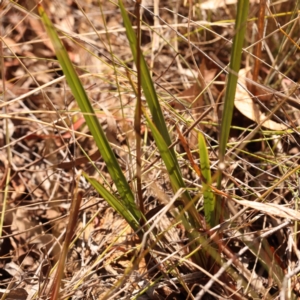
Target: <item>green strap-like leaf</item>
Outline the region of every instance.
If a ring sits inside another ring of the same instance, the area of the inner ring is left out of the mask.
[[[203,187],[204,209],[205,217],[207,224],[209,224],[210,228],[212,228],[218,224],[218,220],[215,220],[215,208],[216,210],[215,203],[215,196],[210,187],[211,183],[211,178],[210,163],[207,149],[205,139],[202,133],[199,133],[198,136],[199,149],[200,161],[200,167],[202,176],[205,181],[201,183]]]
[[[141,79],[143,91],[153,119],[154,124],[160,130],[161,134],[164,138],[168,146],[171,144],[171,141],[163,115],[153,83],[149,70],[143,55],[141,54],[140,64],[141,72]],[[123,2],[119,0],[119,4],[126,31],[127,36],[134,59],[137,64],[137,40],[136,35],[132,27],[131,23],[124,7]],[[173,152],[173,150],[170,151]]]
[[[135,216],[131,214],[131,210],[130,210],[121,202],[102,186],[96,179],[92,178],[90,178],[87,174],[83,174],[84,176],[97,191],[109,204],[109,205],[117,211],[120,215],[124,217],[124,218],[132,228],[136,231],[140,228],[139,223]]]
[[[237,83],[238,79],[238,73],[240,69],[241,60],[242,54],[242,50],[245,37],[249,4],[249,0],[239,0],[237,8],[237,14],[235,26],[235,33],[232,46],[228,78],[227,77],[226,91],[224,101],[224,109],[222,114],[222,118],[220,138],[220,150],[219,154],[221,163],[223,162],[231,124]]]
[[[135,204],[134,197],[132,192],[115,156],[108,142],[104,132],[95,113],[82,84],[75,70],[66,50],[58,36],[56,30],[44,11],[41,5],[39,5],[38,9],[47,32],[54,47],[56,55],[64,73],[68,84],[69,85],[74,96],[90,130],[96,144],[105,162],[109,172],[117,188],[125,207],[129,210],[136,220],[140,219],[141,215]]]

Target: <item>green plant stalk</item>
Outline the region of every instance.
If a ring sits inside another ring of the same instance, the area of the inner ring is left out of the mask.
[[[219,158],[220,162],[224,162],[224,158],[226,150],[226,145],[228,140],[232,118],[234,106],[234,102],[237,84],[238,78],[238,73],[240,69],[243,45],[245,35],[249,3],[249,0],[239,0],[237,8],[237,14],[235,26],[235,35],[233,39],[229,69],[228,80],[227,80],[223,114],[222,115],[221,129],[220,140]]]
[[[167,168],[173,190],[176,193],[182,187],[185,191],[182,197],[184,204],[189,216],[188,220],[182,215],[183,219],[182,221],[187,230],[190,234],[189,236],[190,240],[196,239],[194,245],[197,249],[198,242],[197,235],[199,234],[198,229],[202,227],[198,213],[190,196],[186,190],[179,165],[173,148],[169,149],[168,148],[171,144],[171,140],[167,128],[157,96],[149,70],[142,53],[140,54],[140,58],[138,61],[137,48],[137,40],[130,21],[125,9],[121,0],[118,1],[125,26],[127,36],[136,65],[139,66],[141,73],[141,83],[146,100],[152,116],[153,122],[150,119],[142,107],[143,112],[146,117],[161,156]],[[205,266],[206,264],[206,259],[203,252],[196,253],[194,257],[198,264]]]
[[[233,113],[235,96],[238,79],[238,75],[240,68],[243,46],[245,35],[247,22],[247,18],[249,6],[249,0],[239,0],[237,7],[237,13],[235,25],[235,35],[233,39],[230,62],[229,67],[229,72],[227,80],[225,96],[224,101],[224,109],[222,114],[222,118],[220,131],[219,148],[219,164],[224,163],[227,141],[228,141],[232,118]],[[222,209],[221,198],[220,196],[217,197],[216,212],[216,222],[220,222],[221,212]],[[218,189],[222,188],[221,187],[222,173],[221,175],[221,171],[218,177],[217,184]]]
[[[185,189],[182,195],[183,205],[180,209],[180,213],[177,217],[178,221],[180,219],[188,233],[189,239],[192,243],[191,245],[191,249],[201,248],[200,241],[200,235],[199,230],[201,227],[201,221],[198,213],[190,196],[186,190],[182,177],[176,170],[178,163],[175,157],[171,154],[165,141],[160,132],[153,123],[148,115],[144,109],[142,109],[144,115],[151,130],[152,134],[159,149],[162,160],[163,160],[168,172],[173,191],[175,193],[181,188]],[[207,260],[203,251],[201,250],[195,252],[194,256],[197,263],[203,267],[205,267],[207,263]],[[187,210],[189,218],[187,219],[183,213]]]
[[[109,204],[110,206],[122,215],[125,220],[126,220],[133,230],[138,231],[140,228],[139,223],[131,213],[131,210],[128,210],[122,202],[117,199],[95,179],[94,178],[90,178],[87,174],[83,173],[83,175],[89,182],[97,191]]]
[[[209,226],[211,228],[215,227],[215,226],[219,224],[216,222],[215,214],[216,210],[215,205],[216,205],[215,196],[210,187],[212,183],[210,167],[210,163],[207,149],[205,139],[202,133],[198,133],[198,140],[200,160],[200,167],[203,178],[204,178],[205,182],[202,182],[203,190],[204,206],[204,210],[206,222]]]
[[[141,83],[146,100],[152,115],[153,121],[156,127],[160,130],[161,134],[164,138],[168,146],[171,145],[171,141],[163,115],[158,99],[149,70],[143,55],[141,52],[140,59]],[[122,16],[126,30],[126,32],[129,43],[136,65],[138,65],[137,45],[137,41],[135,33],[133,29],[130,21],[123,4],[121,0],[118,1],[121,11]],[[175,155],[173,148],[171,152]]]
[[[81,111],[92,134],[96,144],[105,162],[109,172],[117,188],[121,198],[126,208],[130,210],[132,215],[136,220],[140,220],[141,214],[135,204],[134,197],[129,185],[111,148],[108,142],[104,132],[96,116],[81,82],[63,45],[59,38],[53,25],[45,13],[41,5],[38,5],[38,9],[47,32],[55,49],[56,55],[66,77],[67,83],[68,83]]]

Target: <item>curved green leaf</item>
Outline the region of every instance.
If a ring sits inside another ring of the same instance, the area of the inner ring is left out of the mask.
[[[203,189],[204,207],[205,218],[207,223],[212,228],[217,225],[218,225],[218,220],[215,220],[215,208],[216,210],[215,204],[216,206],[215,196],[210,187],[211,183],[211,178],[210,163],[207,149],[205,139],[202,133],[199,133],[198,136],[199,151],[200,159],[200,167],[202,175],[205,181],[206,182],[202,182]]]
[[[56,55],[64,73],[67,81],[85,119],[87,124],[101,155],[116,186],[122,200],[125,206],[131,213],[135,219],[139,219],[141,216],[140,212],[136,206],[135,203],[133,194],[125,177],[113,152],[91,104],[83,86],[77,74],[65,48],[60,40],[54,27],[51,21],[50,21],[41,5],[38,5],[38,10],[44,25],[54,47]]]

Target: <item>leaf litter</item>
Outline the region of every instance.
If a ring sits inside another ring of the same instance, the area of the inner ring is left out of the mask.
[[[5,76],[0,83],[2,92],[5,83],[5,106],[7,110],[10,144],[6,145],[5,119],[1,120],[0,145],[1,186],[4,190],[7,169],[11,163],[12,173],[9,183],[9,195],[5,214],[1,247],[1,294],[7,293],[7,299],[33,299],[39,296],[47,299],[53,278],[51,271],[58,259],[65,232],[76,173],[80,168],[116,192],[101,157],[94,156],[95,147],[56,61],[52,46],[35,14],[36,9],[25,1],[7,3],[2,13]],[[176,223],[171,210],[177,210],[177,202],[165,213],[155,228],[155,237],[151,237],[156,244],[153,250],[157,269],[150,273],[145,257],[140,255],[140,242],[126,223],[81,178],[79,185],[86,190],[75,234],[76,240],[68,255],[61,294],[72,299],[132,299],[188,299],[189,293],[195,296],[210,279],[208,274],[195,268],[187,256],[186,235],[181,225]],[[236,160],[224,171],[225,177],[222,183],[227,192],[238,197],[230,206],[232,224],[226,222],[227,258],[237,253],[247,244],[250,248],[239,258],[249,273],[249,280],[263,294],[268,288],[277,296],[278,284],[268,282],[269,276],[255,255],[257,249],[246,240],[259,240],[260,232],[270,230],[285,219],[299,221],[299,213],[293,208],[298,196],[298,173],[292,174],[287,181],[277,186],[276,182],[298,163],[299,139],[293,128],[276,121],[253,100],[247,88],[245,69],[241,69],[236,96],[233,126],[229,142],[236,145],[247,135],[248,129],[258,125],[263,127],[247,145],[245,153],[236,153]],[[68,0],[64,3],[45,1],[45,8],[59,30],[63,41],[83,83],[127,177],[130,182],[134,173],[135,139],[132,126],[134,113],[135,99],[125,70],[134,68],[118,8],[114,2],[102,2],[103,17],[94,1],[86,1],[83,14],[77,1]],[[199,65],[195,66],[186,42],[177,36],[188,33],[187,27],[178,27],[178,33],[168,26],[161,27],[153,42],[151,30],[142,30],[142,45],[148,63],[153,66],[153,78],[174,140],[176,136],[174,125],[179,125],[183,133],[207,107],[213,106],[214,115],[208,114],[191,133],[189,141],[191,151],[198,146],[193,136],[202,130],[208,138],[212,171],[216,171],[217,158],[215,150],[218,138],[218,111],[222,109],[222,101],[217,102],[225,82],[224,74],[209,60],[193,48]],[[168,178],[162,164],[159,160],[143,177],[143,189],[149,220],[162,210],[173,196]],[[280,258],[283,272],[296,266],[298,239],[291,240],[292,226],[272,234],[267,240],[273,249],[273,257],[264,253],[271,263]],[[193,43],[203,43],[202,50],[206,53],[213,52],[223,63],[227,64],[230,47],[226,41],[197,31],[198,27],[194,25]],[[159,17],[174,26],[187,23],[188,7],[180,4],[176,9],[164,0],[159,2]],[[201,183],[184,158],[180,161],[185,180],[195,198]],[[147,166],[158,156],[150,134],[145,127],[144,135],[149,135],[144,148],[143,160]],[[279,117],[298,126],[297,112],[285,103],[278,113]],[[212,295],[206,294],[206,299],[217,299],[217,294],[228,298],[231,293],[217,280],[212,289]],[[159,24],[147,6],[142,14],[146,25]],[[280,138],[283,145],[279,153],[275,139],[266,130],[284,131]],[[228,16],[224,6],[212,16],[217,20]],[[284,87],[295,79],[295,72],[292,68],[287,79],[280,81]],[[254,201],[275,184],[276,188],[266,196],[264,203]],[[233,26],[223,27],[222,37],[233,37]],[[211,103],[206,91],[208,84],[216,103]],[[101,177],[86,157],[86,153],[101,172]],[[287,259],[288,240],[294,253]],[[172,44],[178,37],[178,53],[173,50]],[[178,144],[175,149],[183,158],[185,153]],[[206,88],[196,79],[200,71]],[[297,278],[294,278],[293,292],[297,293]],[[180,53],[181,71],[175,60]],[[202,199],[200,195],[198,206],[201,214]],[[138,297],[139,292],[147,287],[146,293]],[[11,150],[11,160],[7,155],[8,146]],[[104,27],[109,28],[109,41]],[[129,10],[133,3],[125,2]],[[94,33],[90,21],[94,27],[100,34]],[[235,264],[238,273],[243,268]],[[156,45],[150,55],[152,42]],[[238,214],[246,206],[244,215]],[[196,13],[203,14],[195,5]],[[270,106],[275,104],[271,96]],[[5,197],[1,192],[1,204]],[[263,138],[269,138],[268,144]]]

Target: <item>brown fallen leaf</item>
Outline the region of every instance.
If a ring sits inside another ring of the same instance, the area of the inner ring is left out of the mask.
[[[239,85],[237,85],[236,93],[235,98],[234,104],[237,109],[245,116],[251,120],[271,130],[283,130],[287,129],[287,125],[281,124],[269,119],[265,114],[258,110],[255,104],[247,90],[246,85],[246,77],[249,69],[244,68],[240,70],[239,75]]]
[[[178,101],[172,101],[171,104],[175,109],[180,110],[185,109],[185,107],[184,103],[188,104],[186,105],[188,106],[193,103],[196,98],[202,91],[202,89],[198,82],[195,82],[191,87],[185,90],[178,95],[178,98],[183,101],[181,103]],[[197,105],[201,106],[201,105],[203,102],[202,96],[199,96],[197,100]]]
[[[189,88],[180,93],[177,97],[183,102],[174,101],[170,103],[175,109],[180,110],[185,109],[184,103],[186,103],[188,108],[189,106],[192,110],[192,115],[195,121],[203,111],[204,105],[203,91],[203,87],[206,87],[214,78],[218,69],[213,69],[207,70],[204,60],[200,66],[200,71],[196,82]],[[198,144],[198,139],[196,131],[191,131],[189,138],[189,145],[191,149],[196,149]]]
[[[68,162],[64,162],[53,165],[52,164],[52,168],[60,168],[64,170],[69,170],[73,168],[82,164],[85,164],[90,162],[90,160],[92,161],[96,161],[102,156],[97,148],[91,155],[90,154],[88,159],[86,156],[81,156],[72,161]]]
[[[297,210],[291,209],[283,205],[276,204],[270,203],[264,203],[245,200],[235,200],[237,199],[232,198],[235,202],[241,205],[249,207],[260,211],[264,213],[273,217],[278,217],[287,219],[295,221],[300,221],[300,214]]]
[[[207,10],[214,10],[223,8],[228,6],[229,5],[236,4],[237,2],[237,0],[206,0],[208,1],[204,1],[199,4],[200,8],[200,9]],[[258,3],[258,1],[256,0],[250,0],[250,3]]]

